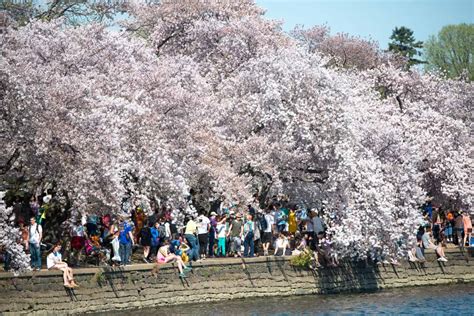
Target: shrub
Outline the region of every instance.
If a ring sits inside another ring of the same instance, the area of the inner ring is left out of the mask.
[[[313,260],[313,259],[312,255],[310,251],[303,251],[298,255],[293,257],[290,262],[292,264],[291,265],[302,268],[309,268]]]

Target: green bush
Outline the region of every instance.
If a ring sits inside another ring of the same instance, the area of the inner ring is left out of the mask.
[[[106,279],[105,275],[102,271],[98,271],[94,276],[93,278],[98,285],[101,286],[105,284],[107,280]]]
[[[306,251],[306,250],[296,256],[293,256],[290,262],[292,264],[291,265],[302,268],[309,268],[313,260],[313,257],[310,251]]]

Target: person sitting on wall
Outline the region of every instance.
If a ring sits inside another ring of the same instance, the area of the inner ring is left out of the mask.
[[[431,228],[427,227],[422,237],[422,244],[424,249],[434,249],[437,255],[438,255],[438,259],[437,260],[442,262],[446,262],[448,261],[445,255],[442,245],[436,245],[432,242],[430,238]]]
[[[288,239],[284,233],[280,233],[275,243],[275,248],[274,255],[277,256],[283,256],[287,255],[287,251],[289,251],[289,243]]]
[[[47,257],[47,266],[48,270],[54,269],[63,271],[64,286],[68,288],[73,288],[78,287],[74,280],[73,275],[72,268],[68,267],[68,264],[62,260],[62,256],[60,252],[61,248],[61,244],[55,244],[52,249],[52,250]]]
[[[186,272],[190,271],[193,269],[190,267],[186,266],[181,257],[175,254],[171,253],[170,248],[169,241],[165,240],[163,246],[159,248],[157,256],[157,264],[162,264],[172,262],[177,262],[179,272],[179,277],[183,278],[187,277],[185,273]]]

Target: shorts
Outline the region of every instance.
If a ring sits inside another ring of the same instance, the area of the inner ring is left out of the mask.
[[[156,257],[158,263],[164,263],[166,262],[166,258],[159,252],[158,251],[157,257],[157,259]]]
[[[272,242],[272,238],[273,236],[271,232],[264,232],[262,238],[262,243],[270,243]]]

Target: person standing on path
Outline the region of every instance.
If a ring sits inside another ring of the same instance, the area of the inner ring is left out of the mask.
[[[235,218],[231,223],[228,234],[231,240],[231,251],[234,255],[234,257],[240,257],[242,256],[241,251],[241,244],[243,232],[243,226],[242,215],[239,213],[237,213]]]
[[[218,245],[217,254],[218,257],[225,257],[226,255],[226,237],[227,233],[226,228],[226,220],[227,220],[225,215],[218,217],[218,220],[216,228],[216,233],[218,241]]]
[[[243,233],[244,231],[244,257],[254,257],[254,228],[253,215],[249,213],[247,216],[247,220],[244,226]]]
[[[187,221],[187,223],[185,229],[185,237],[189,245],[190,249],[190,260],[197,261],[199,258],[199,245],[198,241],[196,237],[197,229],[197,225],[195,221],[191,218]]]
[[[211,212],[210,216],[210,221],[209,238],[209,242],[208,253],[209,257],[214,257],[214,247],[216,236],[216,232],[217,222],[216,218],[217,214],[215,212]]]
[[[147,220],[145,220],[140,232],[138,236],[138,239],[140,243],[143,247],[143,260],[145,263],[149,263],[149,259],[151,246],[151,241],[152,237],[151,233],[151,229],[148,224]]]
[[[121,261],[121,265],[129,265],[131,262],[132,248],[134,244],[134,240],[133,229],[134,228],[133,224],[126,221],[124,221],[120,224],[119,241],[119,249]]]
[[[30,224],[28,232],[29,232],[29,245],[31,260],[31,268],[35,271],[41,271],[41,251],[40,246],[43,234],[42,226],[36,223],[35,217],[30,217]]]
[[[464,235],[463,237],[464,229],[464,221],[461,212],[458,212],[454,220],[454,230],[456,239],[459,247],[463,247],[463,241]]]
[[[208,217],[203,214],[202,214],[197,218],[198,230],[198,236],[200,253],[200,257],[201,259],[205,259],[209,241],[209,237],[210,221]]]
[[[291,207],[288,217],[288,229],[289,233],[293,235],[295,234],[297,230],[297,226],[296,213],[294,209],[292,208]]]
[[[464,237],[463,242],[463,246],[466,246],[466,242],[467,242],[469,247],[472,233],[472,222],[469,214],[461,211],[461,213],[463,221]]]
[[[264,255],[267,256],[269,255],[268,251],[269,251],[270,244],[272,243],[273,239],[273,235],[275,223],[274,218],[269,209],[265,213],[264,218],[266,223],[264,228],[263,230],[262,243],[263,247]]]

